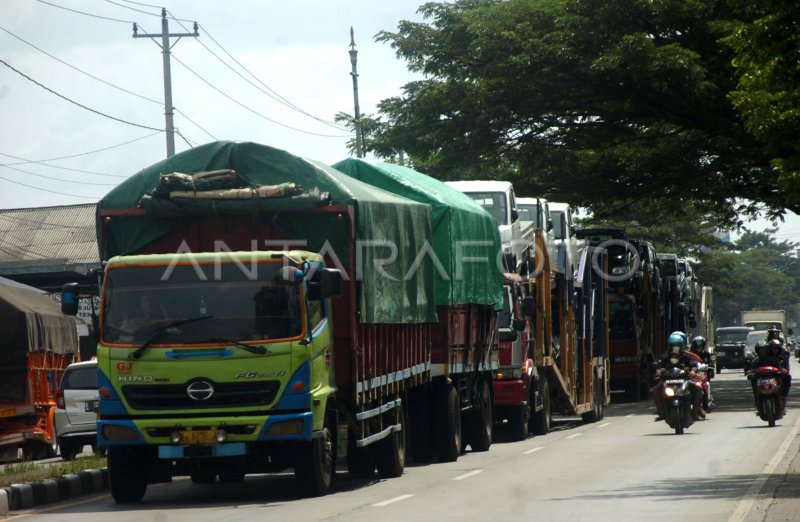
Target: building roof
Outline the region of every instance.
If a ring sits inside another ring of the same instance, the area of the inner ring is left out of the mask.
[[[84,271],[82,269],[100,265],[95,230],[96,203],[32,208],[0,209],[0,275],[39,272]]]

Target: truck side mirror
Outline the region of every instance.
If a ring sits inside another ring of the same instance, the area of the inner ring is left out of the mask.
[[[337,296],[341,294],[343,278],[340,270],[336,269],[321,268],[315,272],[309,284],[309,299],[316,300]]]
[[[512,223],[518,220],[519,218],[519,214],[517,209],[516,208],[512,208],[511,211],[511,221]]]
[[[74,282],[65,284],[62,288],[61,303],[61,310],[63,314],[73,316],[77,315],[79,307],[79,284]]]

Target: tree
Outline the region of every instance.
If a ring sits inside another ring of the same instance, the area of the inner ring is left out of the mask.
[[[743,116],[746,129],[763,143],[779,176],[778,183],[788,205],[797,205],[800,200],[800,74],[800,61],[800,32],[797,27],[800,10],[795,0],[765,0],[757,3],[758,18],[750,23],[743,24],[726,40],[737,53],[734,63],[737,69],[738,83],[730,95],[733,105]]]
[[[663,215],[679,215],[678,201],[693,202],[724,222],[740,226],[739,214],[757,211],[760,202],[776,212],[783,212],[786,201],[776,191],[780,181],[763,146],[748,132],[728,96],[736,85],[733,65],[734,49],[719,41],[759,15],[735,0],[669,0],[458,0],[451,3],[426,3],[419,9],[426,22],[401,21],[396,32],[380,32],[376,38],[391,45],[412,71],[422,73],[425,79],[407,84],[400,96],[381,101],[379,111],[386,123],[375,133],[375,146],[400,148],[407,151],[415,167],[439,178],[498,177],[514,181],[518,193],[539,195],[589,208],[596,216],[609,218],[647,198],[650,210]],[[800,202],[788,207],[800,211]]]
[[[797,283],[800,272],[800,263],[794,254],[797,244],[787,241],[777,242],[773,236],[775,229],[759,233],[747,231],[732,245],[726,248],[721,244],[707,253],[698,255],[698,264],[694,266],[699,280],[714,288],[715,305],[719,326],[734,324],[741,310],[760,309],[779,309],[796,310],[800,301],[800,288]]]

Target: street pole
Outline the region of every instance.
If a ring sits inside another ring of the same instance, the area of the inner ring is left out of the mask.
[[[169,37],[177,37],[179,41],[181,37],[199,37],[197,21],[194,24],[194,33],[169,33],[168,22],[166,15],[166,9],[162,7],[162,30],[161,34],[138,34],[138,28],[136,23],[133,24],[133,38],[151,38],[158,44],[156,37],[161,36],[161,46],[163,58],[164,92],[165,119],[166,125],[167,157],[169,158],[175,154],[174,134],[173,111],[171,81],[170,53],[171,47],[169,41]]]
[[[364,158],[363,132],[359,105],[358,88],[357,57],[358,52],[355,48],[354,37],[354,32],[351,25],[350,31],[351,41],[350,45],[351,49],[349,52],[352,68],[351,74],[353,81],[354,105],[354,119],[356,134],[356,150],[358,158]]]

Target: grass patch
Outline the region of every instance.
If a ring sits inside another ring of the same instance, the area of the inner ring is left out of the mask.
[[[38,482],[46,479],[55,478],[90,469],[98,469],[106,467],[106,458],[98,455],[79,457],[72,461],[40,462],[24,462],[8,464],[0,471],[0,487],[29,482]]]

